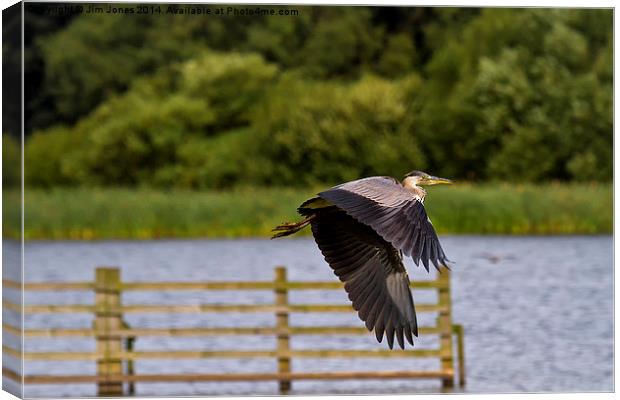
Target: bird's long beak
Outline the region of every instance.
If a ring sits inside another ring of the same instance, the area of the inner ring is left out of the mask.
[[[428,178],[426,178],[424,184],[426,185],[430,185],[447,184],[451,184],[454,182],[453,181],[449,179],[432,176]]]

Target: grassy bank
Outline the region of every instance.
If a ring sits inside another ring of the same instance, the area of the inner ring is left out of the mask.
[[[49,191],[28,190],[26,194],[25,229],[27,239],[75,239],[189,237],[227,237],[268,236],[271,228],[280,222],[296,220],[296,206],[322,188],[308,190],[273,188],[259,188],[220,192],[157,191],[142,189],[61,189]],[[587,234],[612,233],[612,185],[575,185],[571,184],[525,185],[490,184],[480,185],[460,184],[447,187],[430,188],[426,207],[438,233],[505,234]],[[17,235],[19,223],[19,192],[7,191],[4,195],[4,231],[11,236]]]

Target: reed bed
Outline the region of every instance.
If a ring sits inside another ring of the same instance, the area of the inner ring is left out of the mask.
[[[270,235],[270,230],[280,222],[296,220],[296,208],[301,202],[317,193],[322,187],[308,189],[278,188],[247,188],[224,191],[161,191],[148,189],[98,188],[82,188],[43,190],[27,189],[25,199],[25,238],[30,239],[115,239],[265,237]],[[542,185],[520,184],[463,184],[428,188],[426,208],[439,234],[608,234],[612,232],[613,220],[613,190],[611,184],[565,184],[553,183]],[[6,237],[19,237],[19,191],[9,190],[4,193],[3,228]]]

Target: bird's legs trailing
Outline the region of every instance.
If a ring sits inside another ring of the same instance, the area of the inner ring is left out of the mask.
[[[294,223],[284,223],[275,227],[271,232],[275,232],[271,238],[272,239],[291,235],[299,231],[308,225],[315,216],[317,214],[312,214],[301,221]]]

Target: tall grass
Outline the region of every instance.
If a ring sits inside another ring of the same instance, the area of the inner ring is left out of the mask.
[[[70,239],[131,238],[142,239],[166,237],[230,237],[269,236],[271,228],[280,222],[296,220],[296,206],[322,189],[318,187],[308,190],[277,188],[249,188],[223,192],[159,191],[144,189],[83,189],[27,190],[25,197],[25,237],[32,239]],[[540,186],[530,185],[486,184],[482,185],[461,184],[448,187],[430,187],[426,203],[428,213],[439,233],[504,234],[541,234],[608,233],[612,232],[612,185],[549,184]],[[7,191],[4,195],[3,219],[5,235],[17,237],[19,222],[19,191]]]
[[[491,184],[479,185],[463,184],[430,188],[425,206],[437,230],[444,233],[517,234],[582,234],[611,233],[613,229],[613,190],[611,184],[563,184],[552,183],[544,185],[531,185]]]

